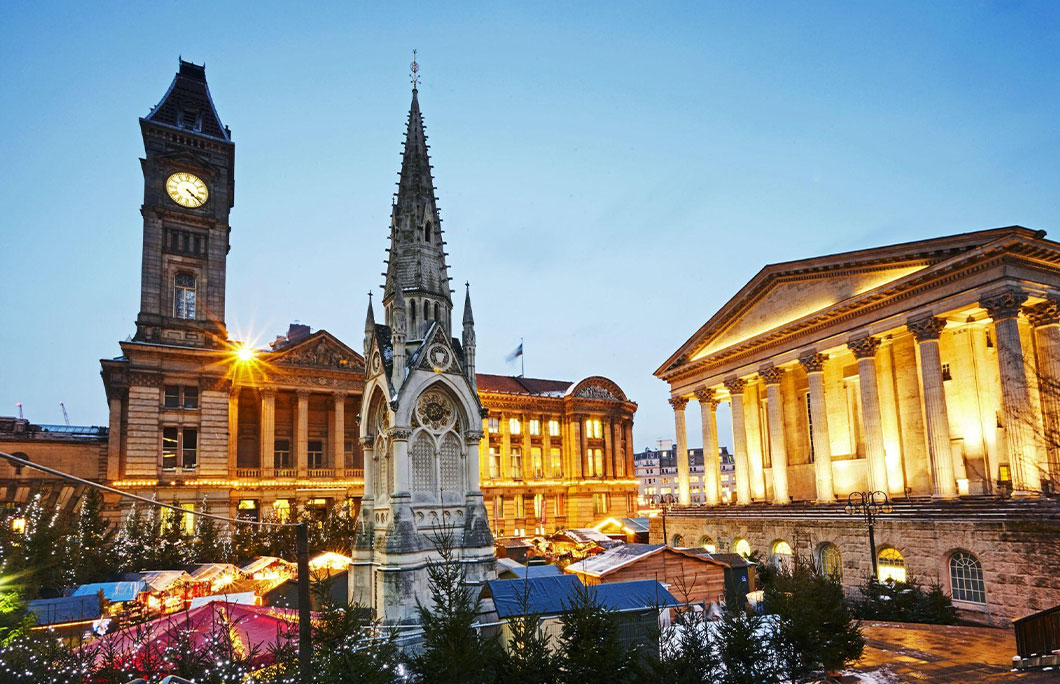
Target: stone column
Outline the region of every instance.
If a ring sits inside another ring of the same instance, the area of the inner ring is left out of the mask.
[[[760,370],[760,374],[766,386],[767,396],[767,416],[769,425],[771,462],[772,466],[774,503],[781,504],[787,504],[791,502],[788,485],[787,460],[784,426],[783,405],[781,396],[780,385],[784,371],[774,366],[770,366]]]
[[[296,394],[297,398],[296,407],[296,460],[299,478],[307,476],[308,466],[308,410],[309,390],[298,390]]]
[[[1060,472],[1060,304],[1053,300],[1048,300],[1024,309],[1033,327],[1037,354],[1040,394],[1044,424],[1043,435],[1044,447],[1048,455],[1047,459],[1049,476],[1054,488],[1059,484]],[[996,478],[996,472],[991,475]]]
[[[887,479],[890,496],[904,496],[906,483],[903,465],[902,443],[894,369],[893,354],[893,342],[889,339],[883,340],[875,358],[877,370],[877,386],[880,402],[882,426],[885,448],[885,461],[887,465]]]
[[[718,403],[711,389],[696,390],[695,395],[701,409],[702,436],[704,469],[703,482],[704,501],[709,505],[717,505],[720,501],[720,486],[721,476],[716,417],[715,413]]]
[[[121,475],[122,414],[124,388],[111,388],[108,399],[109,403],[109,417],[108,450],[106,474],[108,481],[112,482],[119,479]]]
[[[238,460],[238,450],[239,400],[240,388],[234,385],[229,388],[227,424],[228,429],[227,450],[227,468],[229,477],[234,478]]]
[[[390,428],[389,433],[392,439],[392,466],[394,470],[394,497],[401,495],[408,497],[410,490],[409,485],[410,478],[408,452],[408,440],[411,434],[411,430],[404,428]]]
[[[332,412],[331,416],[332,422],[330,429],[331,437],[331,467],[335,469],[337,475],[345,468],[344,447],[345,425],[344,412],[346,396],[346,392],[333,392]]]
[[[611,424],[612,434],[612,443],[614,451],[614,474],[616,478],[622,478],[626,476],[625,471],[625,446],[623,440],[623,434],[621,421],[617,420],[612,420]]]
[[[750,488],[746,446],[746,433],[744,417],[743,394],[746,385],[745,381],[734,376],[726,379],[724,383],[730,394],[731,417],[733,434],[734,472],[736,486],[737,504],[750,504]]]
[[[604,438],[604,461],[605,475],[607,479],[612,479],[614,475],[613,463],[615,444],[612,439],[612,419],[608,417],[602,419],[603,423],[602,425]]]
[[[479,445],[483,439],[484,433],[477,431],[467,431],[465,434],[465,440],[467,455],[467,464],[466,468],[467,478],[467,490],[469,494],[476,494],[481,496],[479,459],[477,455],[479,451]]]
[[[761,400],[758,384],[751,380],[744,391],[744,413],[745,439],[751,497],[758,501],[765,501],[766,493],[765,481],[763,439],[761,421]]]
[[[957,492],[952,460],[951,443],[938,340],[946,321],[934,316],[907,322],[907,326],[915,339],[920,359],[922,388],[929,458],[932,470],[932,482],[933,496],[940,498],[956,498]]]
[[[498,419],[501,432],[501,443],[499,459],[502,480],[512,480],[511,453],[511,438],[508,421],[509,417],[498,413]]]
[[[625,420],[623,426],[626,446],[624,455],[625,459],[627,477],[631,479],[635,477],[634,448],[632,428],[632,420]]]
[[[270,388],[260,389],[261,407],[259,424],[260,430],[260,465],[266,478],[274,477],[275,427],[275,390]]]
[[[580,443],[581,469],[582,477],[588,477],[590,472],[589,462],[591,458],[588,446],[588,436],[586,426],[587,415],[581,415],[577,417],[577,424],[580,431]],[[591,470],[593,478],[597,476],[594,463]]]
[[[809,390],[810,414],[812,422],[810,438],[813,446],[817,501],[825,503],[835,501],[831,460],[831,444],[828,428],[828,417],[823,374],[824,365],[828,358],[825,354],[811,352],[801,356],[799,360],[807,373]]]
[[[1029,295],[1017,288],[1007,288],[980,298],[980,303],[987,311],[994,323],[1001,384],[1001,404],[1008,456],[1011,470],[1013,491],[1026,493],[1041,491],[1040,476],[1034,438],[1035,417],[1031,403],[1026,372],[1026,363],[1021,343],[1017,318],[1021,307]]]
[[[669,402],[673,408],[675,417],[676,443],[676,453],[678,476],[678,500],[680,505],[685,506],[690,504],[689,462],[688,458],[685,409],[689,399],[678,396],[669,398]]]
[[[876,352],[880,344],[879,340],[870,336],[865,336],[848,342],[848,348],[853,352],[858,364],[863,430],[867,461],[868,485],[869,490],[889,492],[888,476],[875,359]]]
[[[375,495],[375,486],[374,479],[376,464],[376,456],[374,453],[374,442],[372,436],[365,436],[360,438],[360,442],[362,449],[364,464],[363,472],[364,490],[363,501],[374,501]]]

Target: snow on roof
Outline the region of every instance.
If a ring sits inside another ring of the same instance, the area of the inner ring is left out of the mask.
[[[112,602],[125,602],[134,600],[146,587],[145,581],[126,581],[120,582],[91,583],[78,586],[71,596],[96,596],[102,590],[105,599]]]
[[[664,545],[640,544],[623,544],[614,547],[598,555],[591,556],[567,566],[566,572],[599,577],[610,573],[635,561],[652,554],[662,549]]]
[[[151,591],[164,591],[176,583],[189,581],[191,577],[188,573],[182,570],[163,570],[159,571],[149,571],[139,573],[142,581],[146,583]]]
[[[192,598],[189,608],[193,609],[205,604],[221,601],[241,605],[255,605],[257,598],[254,591],[228,594],[220,594],[208,596]]]
[[[564,535],[579,543],[590,543],[594,542],[601,543],[610,543],[614,541],[607,535],[595,529],[589,528],[573,528],[560,531],[558,534]]]
[[[211,581],[220,575],[227,574],[231,574],[236,575],[240,574],[240,570],[237,566],[227,563],[207,563],[199,566],[191,575],[192,580],[199,582]]]
[[[275,563],[279,563],[289,565],[293,564],[278,557],[266,556],[259,556],[242,567],[242,571],[247,574],[251,575],[264,569]]]

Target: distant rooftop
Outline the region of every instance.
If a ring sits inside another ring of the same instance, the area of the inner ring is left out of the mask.
[[[100,441],[106,439],[109,431],[108,427],[71,425],[33,424],[27,419],[5,416],[0,416],[0,439],[14,440],[25,439],[68,440],[85,440]]]
[[[506,376],[487,374],[476,374],[477,386],[480,391],[514,394],[561,397],[574,384],[570,381],[529,378],[514,376]]]

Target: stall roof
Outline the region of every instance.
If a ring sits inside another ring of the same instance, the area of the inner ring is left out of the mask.
[[[503,574],[507,577],[499,577],[499,579],[510,579],[515,578],[519,579],[552,576],[560,576],[564,573],[560,568],[554,565],[542,565],[526,566],[516,563],[514,564],[504,564],[503,570],[499,568],[499,574]],[[511,574],[513,577],[506,576]]]
[[[573,528],[559,531],[558,535],[566,536],[578,543],[598,543],[603,544],[614,543],[613,539],[607,535],[595,529],[589,528]]]
[[[197,582],[204,582],[211,581],[218,576],[227,573],[237,575],[241,574],[241,570],[237,566],[227,563],[208,563],[201,565],[191,573],[191,579]]]
[[[556,615],[564,612],[582,583],[578,576],[570,574],[522,579],[487,581],[487,592],[493,600],[498,617],[504,618],[529,614]],[[604,607],[613,610],[630,610],[669,607],[680,604],[658,580],[636,580],[638,581],[608,583],[594,586],[598,602]]]
[[[705,553],[700,554],[690,549],[679,549],[663,545],[643,544],[621,544],[595,556],[589,557],[567,566],[566,571],[600,578],[634,562],[659,553],[675,553],[716,565],[726,565],[726,563],[717,560],[710,555]]]
[[[242,567],[242,571],[247,574],[251,575],[262,570],[275,563],[279,563],[287,565],[293,565],[293,564],[279,557],[265,556],[259,556]]]
[[[105,599],[112,602],[125,602],[135,600],[138,595],[146,589],[146,583],[142,581],[126,581],[122,582],[115,582],[93,583],[82,585],[76,588],[71,596],[97,596],[101,590]]]
[[[165,591],[174,584],[180,582],[186,582],[191,580],[191,576],[186,572],[182,570],[162,570],[158,571],[147,571],[139,573],[141,580],[146,583],[151,591]]]
[[[52,625],[98,619],[101,613],[98,597],[94,595],[88,596],[83,595],[58,598],[33,600],[26,603],[27,612],[34,617],[39,625]]]
[[[255,605],[257,598],[255,592],[242,592],[230,594],[220,594],[208,596],[192,598],[189,608],[193,609],[210,603],[223,601],[231,604],[240,605]]]

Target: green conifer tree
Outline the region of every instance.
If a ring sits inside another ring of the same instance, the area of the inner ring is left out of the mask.
[[[115,553],[115,530],[102,516],[103,498],[99,490],[89,487],[81,500],[73,530],[67,539],[65,577],[68,584],[76,585],[107,580],[117,571]]]
[[[633,681],[636,675],[636,652],[627,650],[619,641],[619,624],[617,614],[600,604],[595,588],[579,583],[564,607],[564,613],[561,618],[562,629],[560,643],[563,655],[561,663],[561,681],[571,684],[604,684],[615,682]]]

